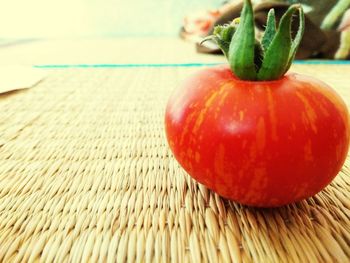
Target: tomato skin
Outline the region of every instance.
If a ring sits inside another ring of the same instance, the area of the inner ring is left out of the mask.
[[[226,65],[202,70],[187,80],[182,87],[173,93],[168,103],[165,116],[165,128],[168,142],[175,157],[184,169],[195,179],[220,195],[243,204],[261,207],[273,207],[287,204],[313,196],[329,184],[341,169],[347,155],[349,143],[349,117],[347,108],[343,101],[328,85],[313,78],[297,74],[289,74],[279,80],[262,82],[241,81],[235,77]]]

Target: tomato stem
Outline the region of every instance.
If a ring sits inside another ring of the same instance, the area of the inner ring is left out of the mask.
[[[242,80],[259,81],[266,81],[279,79],[289,70],[303,36],[305,26],[304,15],[301,5],[291,5],[282,17],[278,26],[276,24],[275,12],[272,8],[268,13],[267,26],[260,42],[255,37],[255,31],[253,9],[252,4],[250,0],[245,0],[238,24],[236,19],[232,24],[219,26],[214,29],[214,33],[211,37],[219,46],[228,60],[231,69],[237,77]],[[292,39],[291,26],[293,16],[297,11],[299,14],[299,28],[294,40]]]

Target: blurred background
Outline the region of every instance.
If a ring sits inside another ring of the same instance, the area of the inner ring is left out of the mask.
[[[189,13],[199,10],[218,7],[223,1],[219,0],[117,0],[32,0],[28,1],[22,0],[0,0],[0,38],[45,38],[68,37],[95,37],[134,36],[173,36],[177,35],[184,16]]]
[[[0,0],[0,47],[7,47],[0,49],[0,64],[24,64],[28,65],[47,64],[82,63],[153,63],[216,62],[224,58],[208,56],[197,56],[204,54],[222,54],[219,48],[213,43],[207,42],[203,45],[197,45],[204,37],[210,35],[214,25],[228,23],[240,15],[242,0],[116,0]],[[276,0],[272,1],[262,0],[253,0],[256,18],[261,18],[260,29],[264,28],[266,20],[266,14],[270,8],[275,8],[276,12],[282,14],[291,3],[301,2],[307,16],[306,29],[297,59],[319,58],[324,59],[350,59],[350,0]],[[169,54],[177,54],[170,59]],[[180,46],[182,51],[177,52]]]

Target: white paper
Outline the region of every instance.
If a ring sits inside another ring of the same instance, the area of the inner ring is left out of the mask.
[[[29,66],[0,66],[0,94],[11,91],[23,89],[27,89],[32,87],[45,77],[45,72],[41,69],[34,68]]]

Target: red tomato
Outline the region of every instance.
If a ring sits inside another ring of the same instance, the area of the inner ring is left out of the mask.
[[[166,132],[169,145],[177,160],[192,177],[220,195],[243,204],[264,207],[272,207],[287,204],[313,196],[330,183],[340,170],[347,156],[349,141],[349,121],[347,108],[341,98],[327,85],[313,78],[297,74],[288,74],[279,80],[255,82],[243,81],[236,78],[227,66],[204,69],[186,81],[182,89],[176,90],[168,102],[165,119]]]

